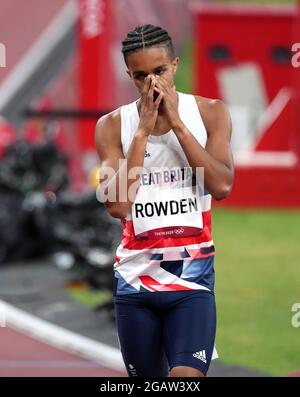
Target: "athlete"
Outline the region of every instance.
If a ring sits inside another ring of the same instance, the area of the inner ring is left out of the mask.
[[[160,27],[147,24],[136,28],[124,39],[122,50],[128,74],[140,94],[139,99],[101,117],[97,123],[95,134],[95,142],[100,160],[100,177],[101,197],[110,215],[121,219],[122,229],[121,242],[116,252],[114,298],[118,336],[125,365],[129,376],[172,377],[205,377],[211,361],[218,356],[215,349],[216,315],[214,288],[214,245],[211,233],[211,196],[220,201],[229,195],[232,187],[234,175],[233,159],[230,147],[231,123],[229,112],[222,101],[177,92],[173,81],[180,61],[175,54],[172,41],[167,31]]]

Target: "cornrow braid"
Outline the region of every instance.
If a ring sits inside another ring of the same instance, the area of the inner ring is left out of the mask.
[[[175,54],[173,45],[172,40],[167,31],[160,27],[149,24],[145,24],[147,25],[138,26],[132,31],[128,33],[124,41],[122,41],[122,52],[126,63],[126,56],[130,53],[138,50],[143,49],[150,47],[158,47],[160,46],[165,47],[171,59],[175,58]]]

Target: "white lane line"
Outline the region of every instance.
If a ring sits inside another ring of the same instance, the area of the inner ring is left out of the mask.
[[[0,300],[0,304],[2,309],[2,314],[5,318],[5,324],[10,327],[19,331],[36,339],[69,352],[74,353],[107,367],[117,370],[126,371],[123,362],[120,350],[65,329],[56,325],[50,323],[24,311],[9,304],[2,300]]]

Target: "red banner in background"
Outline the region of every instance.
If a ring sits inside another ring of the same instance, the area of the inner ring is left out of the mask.
[[[115,104],[115,79],[112,61],[113,37],[114,32],[113,11],[113,1],[109,0],[78,0],[79,4],[80,15],[78,27],[78,37],[79,89],[79,107],[83,110],[109,110],[113,108]],[[94,149],[94,138],[95,120],[80,121],[79,132],[80,147],[84,150]]]
[[[196,85],[196,93],[214,98],[222,98],[229,105],[233,121],[233,137],[236,143],[234,152],[235,166],[235,180],[231,194],[224,202],[217,202],[213,204],[237,207],[284,208],[300,208],[300,63],[300,57],[296,52],[291,63],[291,50],[295,43],[300,43],[300,0],[297,5],[284,6],[274,5],[261,6],[233,4],[228,5],[216,3],[203,5],[196,2],[192,8],[195,14],[196,65],[195,69]],[[298,46],[294,51],[299,53]]]
[[[300,49],[300,0],[298,0],[298,7],[297,18],[294,25],[295,27],[294,42],[293,44],[297,43],[298,52],[295,55],[295,61],[296,59],[294,70],[295,97],[294,104],[294,110],[296,125],[295,134],[294,139],[295,149],[297,153],[300,164],[300,110],[299,112],[300,106]]]

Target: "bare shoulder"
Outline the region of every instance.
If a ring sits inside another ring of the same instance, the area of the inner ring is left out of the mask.
[[[227,125],[230,129],[231,125],[231,121],[229,112],[227,107],[223,101],[219,99],[213,99],[200,96],[195,96],[198,107],[200,113],[205,126],[208,132],[211,132],[211,130],[218,127],[219,123],[222,123],[223,127]]]
[[[120,112],[120,108],[119,108],[101,117],[97,122],[95,130],[95,142],[96,146],[103,144],[109,144],[107,143],[113,144],[120,143],[121,118]]]
[[[228,112],[227,106],[225,104],[222,100],[218,99],[213,99],[200,96],[195,96],[196,101],[199,108],[205,115],[210,116],[215,116],[219,114],[217,113]]]

